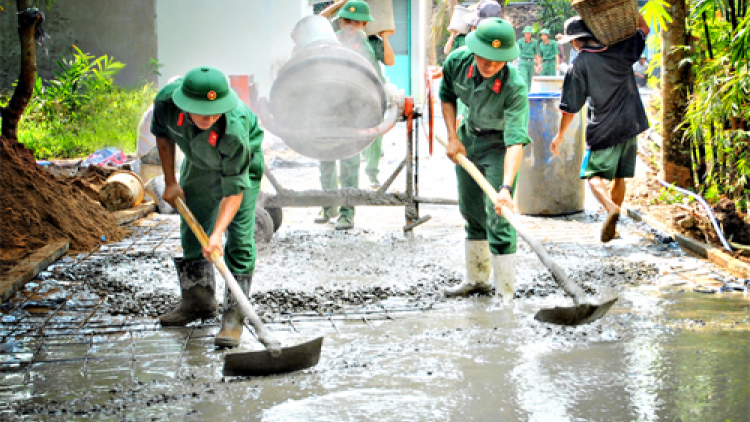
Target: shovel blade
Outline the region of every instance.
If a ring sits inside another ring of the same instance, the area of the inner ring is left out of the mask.
[[[604,316],[617,300],[617,297],[609,301],[599,305],[593,304],[580,304],[579,306],[567,307],[557,307],[549,309],[543,309],[537,312],[534,318],[538,321],[560,325],[575,326],[590,323]]]
[[[223,376],[261,376],[287,373],[315,366],[319,360],[323,341],[323,337],[319,337],[313,340],[290,347],[282,348],[281,356],[274,358],[268,350],[263,350],[244,352],[233,352],[225,354]]]

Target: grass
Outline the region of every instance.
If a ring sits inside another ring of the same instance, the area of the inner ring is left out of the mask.
[[[88,102],[75,111],[60,112],[53,116],[41,112],[41,104],[32,102],[21,120],[18,133],[19,141],[32,151],[37,159],[64,158],[74,158],[85,157],[104,147],[118,147],[129,155],[136,151],[139,121],[143,113],[152,102],[156,91],[148,84],[142,88],[129,90],[115,87],[105,92],[95,93]]]

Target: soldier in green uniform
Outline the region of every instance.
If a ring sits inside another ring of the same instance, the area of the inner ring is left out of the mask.
[[[183,258],[174,258],[181,288],[181,303],[176,309],[160,318],[162,325],[185,325],[193,320],[211,318],[216,314],[215,285],[213,265],[207,260],[214,251],[224,255],[227,266],[234,275],[245,294],[249,293],[256,256],[254,237],[255,208],[264,166],[261,144],[263,134],[256,117],[231,89],[225,75],[219,70],[209,67],[191,69],[184,77],[162,88],[155,98],[151,131],[156,138],[166,184],[163,199],[173,206],[177,197],[181,197],[209,236],[209,247],[203,248],[185,221],[181,220],[181,235]],[[221,329],[214,340],[219,347],[237,347],[241,336],[243,316],[231,294],[226,291]],[[175,144],[184,154],[179,185],[176,180],[174,167]],[[221,240],[225,233],[227,237],[226,247]]]
[[[393,31],[384,31],[375,36],[369,36],[367,40],[375,56],[374,60],[370,57],[366,56],[376,70],[380,78],[381,82],[385,83],[385,76],[382,72],[380,62],[387,66],[391,66],[395,64],[395,56],[389,41],[389,36],[393,34]],[[376,138],[368,148],[363,153],[366,162],[365,173],[368,177],[371,189],[378,189],[381,185],[378,179],[379,169],[379,164],[382,153],[382,136]]]
[[[474,292],[487,293],[493,289],[493,283],[489,281],[491,268],[495,285],[505,301],[512,300],[515,275],[516,234],[512,226],[496,212],[502,204],[513,210],[512,194],[523,152],[523,146],[531,141],[528,135],[529,109],[527,86],[516,68],[506,64],[519,57],[519,47],[514,38],[514,30],[509,23],[499,18],[489,18],[480,23],[476,29],[467,36],[467,48],[456,51],[449,56],[443,66],[443,77],[439,95],[449,139],[448,156],[455,162],[459,151],[473,162],[498,192],[498,201],[492,204],[469,174],[461,166],[456,166],[460,212],[466,221],[466,278],[460,285],[445,290],[447,296],[467,295]],[[455,117],[459,98],[464,103],[463,118],[457,128]]]
[[[392,31],[383,31],[380,37],[367,37],[363,30],[367,23],[373,20],[366,2],[359,0],[350,0],[345,3],[338,2],[322,11],[320,16],[329,17],[338,10],[338,28],[337,35],[340,42],[361,55],[371,63],[381,81],[385,80],[380,65],[380,61],[389,66],[394,64],[395,60],[393,51],[388,38]],[[336,161],[324,161],[320,163],[320,174],[321,185],[324,190],[335,190],[339,185],[343,188],[359,188],[359,177],[360,155],[356,155],[339,161],[339,173],[337,178],[336,167]],[[347,230],[353,228],[354,207],[342,207],[336,210],[332,207],[324,207],[319,217],[315,219],[315,223],[324,224],[339,215],[335,228],[339,230]],[[374,188],[380,186],[377,177],[379,171],[378,167],[382,149],[382,137],[378,137],[373,142],[363,153],[367,163],[365,171],[370,180],[370,186]]]
[[[533,29],[531,26],[526,26],[523,31],[524,37],[517,40],[517,42],[520,52],[518,69],[528,89],[530,89],[533,78],[534,72],[535,59],[538,54],[537,40],[532,39]]]
[[[540,33],[541,38],[541,42],[538,44],[539,54],[541,58],[542,65],[541,76],[555,76],[557,68],[559,67],[559,50],[557,42],[554,40],[550,40],[549,36],[549,32],[547,29],[543,29]]]
[[[447,55],[456,50],[464,46],[465,46],[465,42],[466,34],[461,34],[454,30],[450,30],[450,36],[445,45],[443,52]]]

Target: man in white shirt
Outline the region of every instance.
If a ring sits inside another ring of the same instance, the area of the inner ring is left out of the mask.
[[[635,76],[636,82],[638,87],[645,87],[647,80],[646,72],[648,71],[648,64],[645,56],[641,56],[638,62],[633,65],[633,71]]]

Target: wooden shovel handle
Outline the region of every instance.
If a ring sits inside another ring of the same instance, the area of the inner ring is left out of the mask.
[[[502,216],[506,219],[521,237],[527,242],[537,255],[542,262],[550,271],[560,287],[573,298],[576,306],[579,304],[579,299],[583,297],[584,293],[578,285],[570,282],[562,267],[552,260],[539,240],[535,238],[521,225],[516,221],[514,213],[508,208],[504,206],[501,209]],[[462,154],[460,152],[456,157],[458,162],[473,178],[493,203],[497,201],[497,193],[495,189],[487,180],[472,162]],[[435,137],[447,150],[448,145],[446,141],[436,134]]]
[[[244,316],[248,318],[251,324],[255,329],[259,339],[273,356],[277,357],[281,355],[281,347],[280,343],[266,328],[255,312],[245,294],[227,267],[220,255],[217,251],[213,251],[210,256],[210,260],[217,268],[224,278],[231,293],[235,298]],[[202,227],[192,213],[187,207],[182,199],[178,197],[175,201],[175,206],[187,223],[203,247],[209,246],[209,239]]]
[[[175,206],[190,228],[191,230],[204,248],[209,245],[209,238],[195,217],[185,204],[182,198],[178,197],[175,201]],[[211,261],[214,262],[220,258],[220,254],[216,253],[211,255]]]

